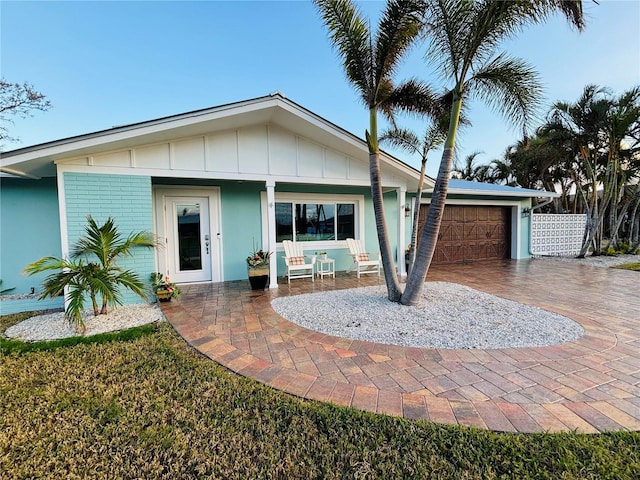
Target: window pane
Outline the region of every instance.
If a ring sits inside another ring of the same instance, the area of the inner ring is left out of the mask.
[[[276,227],[276,242],[281,242],[284,240],[293,240],[293,226],[292,203],[276,203],[275,207]]]
[[[178,245],[179,251],[180,271],[201,270],[202,268],[200,229],[200,204],[176,204],[178,232]]]
[[[348,238],[355,238],[355,225],[354,204],[337,204],[337,240],[344,240]]]
[[[296,241],[312,241],[335,240],[335,204],[296,204],[295,222],[296,224]]]

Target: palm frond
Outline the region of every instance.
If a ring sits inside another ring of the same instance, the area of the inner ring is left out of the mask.
[[[454,167],[452,170],[452,178],[458,178],[464,180],[477,180],[476,174],[482,166],[476,167],[474,164],[477,156],[483,153],[485,153],[481,151],[475,151],[465,157],[463,165],[457,159],[454,163]]]
[[[564,15],[571,25],[575,27],[578,31],[582,31],[586,25],[583,8],[583,4],[581,0],[549,0],[545,3],[550,3],[549,8],[559,10]],[[598,2],[594,0],[596,4]]]
[[[484,64],[495,55],[501,43],[517,34],[527,26],[544,22],[552,15],[559,12],[565,15],[569,22],[580,31],[585,26],[581,0],[479,0],[475,1],[449,0],[427,0],[427,26],[430,37],[430,43],[427,55],[446,79],[455,79],[456,84],[460,84],[475,66]]]
[[[447,114],[432,122],[425,131],[422,144],[423,144],[423,152],[429,151],[442,145],[446,140],[449,122],[449,118],[450,110]]]
[[[119,241],[119,235],[114,225],[114,221],[110,216],[101,227],[90,214],[87,218],[88,225],[85,228],[85,236],[78,239],[71,252],[71,257],[76,258],[82,256],[88,257],[92,255],[96,256],[104,266],[108,262],[107,257],[113,245]]]
[[[85,301],[85,290],[81,288],[71,288],[67,298],[67,307],[65,311],[65,316],[70,323],[78,328],[78,327],[83,328],[84,324],[82,317],[82,312]]]
[[[411,153],[411,154],[420,153],[420,148],[421,144],[419,139],[411,130],[400,128],[396,128],[384,131],[381,135],[380,140],[382,142],[407,151]]]
[[[485,101],[507,119],[520,125],[524,131],[528,130],[536,119],[539,102],[543,94],[543,88],[538,75],[534,68],[523,60],[517,59],[501,54],[490,62],[474,73],[469,82],[469,91],[473,91],[475,95]]]
[[[137,295],[143,298],[145,298],[147,294],[147,286],[140,278],[136,273],[131,270],[118,271],[114,278],[117,284],[123,286]]]
[[[373,43],[375,51],[374,83],[379,84],[382,80],[393,76],[400,61],[407,50],[419,36],[423,26],[422,16],[424,9],[424,4],[422,0],[389,0],[381,17],[375,39]]]
[[[129,235],[126,240],[120,243],[113,244],[110,251],[107,256],[108,264],[110,264],[116,257],[123,256],[132,256],[134,247],[141,247],[152,248],[158,245],[157,241],[151,233],[142,231],[144,232],[134,232]]]
[[[31,275],[39,273],[50,270],[61,270],[67,267],[69,263],[65,260],[60,258],[48,256],[49,257],[44,257],[26,266],[23,272],[26,274]]]
[[[379,109],[388,119],[392,119],[396,111],[417,115],[421,117],[425,116],[434,119],[440,118],[449,112],[450,106],[445,103],[444,98],[440,95],[435,93],[431,87],[422,81],[415,79],[410,79],[397,86],[387,93],[379,105]]]
[[[98,294],[102,297],[104,304],[105,300],[109,304],[113,305],[122,303],[122,299],[118,289],[118,285],[115,281],[118,269],[107,270],[98,268],[92,275],[88,276],[88,282],[90,289]]]
[[[473,26],[471,22],[473,2],[454,0],[431,0],[427,2],[425,16],[425,26],[428,32],[429,44],[427,52],[427,56],[432,64],[445,80],[454,79],[455,83],[459,82],[464,58],[466,44],[462,41],[468,37]]]
[[[362,17],[360,10],[349,0],[313,0],[328,31],[332,43],[340,55],[348,79],[359,91],[366,105],[370,105],[371,99],[375,92],[372,84],[374,59],[373,58],[371,34],[365,21]]]

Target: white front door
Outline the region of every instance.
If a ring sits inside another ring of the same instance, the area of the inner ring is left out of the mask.
[[[168,273],[172,281],[180,283],[212,281],[212,238],[210,226],[209,197],[189,196],[164,196],[164,203],[166,234],[167,262]]]

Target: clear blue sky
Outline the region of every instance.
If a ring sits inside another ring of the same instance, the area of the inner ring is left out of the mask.
[[[369,116],[352,87],[347,82],[318,15],[310,1],[95,2],[52,2],[0,1],[1,75],[9,82],[29,82],[48,97],[54,107],[9,126],[11,134],[22,142],[4,144],[7,150],[155,118],[266,95],[278,89],[295,102],[363,138]],[[575,33],[561,17],[528,30],[504,46],[507,51],[536,65],[547,88],[542,113],[556,100],[575,101],[588,83],[608,86],[618,93],[640,83],[640,0],[600,0],[599,5],[584,0],[589,23],[584,34]],[[479,105],[472,105],[469,115],[473,125],[459,137],[458,154],[461,158],[474,151],[486,152],[477,158],[484,163],[501,156],[505,148],[520,137],[502,118]],[[435,82],[431,70],[422,59],[422,47],[411,54],[401,72],[403,77],[415,76]],[[365,13],[374,18],[384,6],[380,1],[360,2]],[[439,158],[438,152],[431,157],[428,172],[434,174]],[[415,166],[416,162],[400,151],[391,152]],[[418,121],[404,123],[419,132],[424,128]]]

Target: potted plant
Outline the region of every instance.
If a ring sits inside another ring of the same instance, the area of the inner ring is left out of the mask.
[[[248,275],[252,290],[263,290],[267,285],[269,277],[269,268],[271,252],[265,252],[262,248],[254,251],[246,258],[248,269]]]
[[[170,278],[159,272],[153,272],[150,276],[150,280],[153,290],[159,301],[164,302],[168,302],[173,298],[177,298],[181,293],[180,288],[175,284],[170,282]]]
[[[320,252],[315,252],[315,255],[320,257],[319,258],[322,260],[327,260],[327,252],[325,251],[318,251]]]

